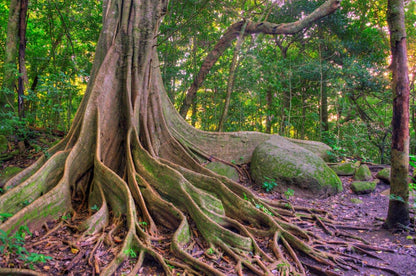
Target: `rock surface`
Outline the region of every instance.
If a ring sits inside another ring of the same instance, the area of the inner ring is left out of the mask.
[[[355,163],[341,163],[337,164],[334,164],[329,167],[338,175],[341,176],[350,176],[354,175],[356,171],[359,166],[359,164]]]
[[[277,183],[276,191],[283,192],[290,188],[295,190],[296,194],[301,193],[311,197],[319,197],[332,195],[342,190],[342,183],[338,177],[326,164],[323,159],[306,149],[279,136],[273,136],[268,140],[258,145],[254,151],[250,167],[252,177],[256,184],[261,186],[266,181],[271,179]]]
[[[385,168],[383,169],[376,174],[376,177],[384,182],[388,184],[390,184],[390,173],[391,169],[389,168]]]
[[[377,180],[373,181],[355,181],[351,183],[351,190],[356,194],[368,194],[374,191],[377,185]]]
[[[370,170],[368,166],[366,165],[361,165],[356,171],[355,175],[354,176],[354,180],[361,181],[367,181],[372,179],[372,175]]]

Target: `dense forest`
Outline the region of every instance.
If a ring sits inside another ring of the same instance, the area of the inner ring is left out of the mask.
[[[359,270],[364,266],[397,275],[397,269],[360,259],[356,254],[377,258],[372,252],[389,252],[388,248],[378,247],[381,236],[372,245],[360,235],[370,228],[345,221],[347,214],[338,219],[329,212],[335,202],[347,196],[373,193],[380,180],[373,179],[380,168],[391,168],[386,181],[390,183],[387,220],[380,226],[408,231],[411,235],[401,237],[403,243],[414,241],[414,218],[409,219],[409,190],[416,190],[407,178],[416,164],[416,2],[411,0],[368,1],[310,0],[272,1],[147,0],[101,1],[0,0],[0,168],[16,166],[26,168],[0,184],[0,267],[0,274],[38,275],[42,273],[86,273],[90,275],[141,275],[164,273],[168,275],[312,275],[342,275],[338,271]],[[214,162],[236,170],[235,179],[210,167]],[[41,244],[55,249],[45,255],[27,251],[23,244],[36,248]],[[374,187],[357,192],[353,181]],[[336,171],[346,164],[352,167],[353,174]],[[289,176],[276,174],[291,162]],[[303,196],[322,200],[304,202]],[[357,236],[339,229],[359,231]],[[370,175],[359,179],[361,169]],[[414,260],[410,252],[403,261]],[[292,155],[301,158],[292,162]]]
[[[294,138],[323,141],[332,147],[337,157],[352,157],[374,162],[389,163],[391,139],[392,95],[389,84],[389,44],[386,16],[386,1],[350,1],[342,3],[342,8],[336,14],[294,35],[272,35],[260,33],[245,35],[224,50],[200,85],[188,108],[186,118],[192,125],[204,130],[217,131],[222,115],[226,108],[226,114],[221,127],[222,131],[252,130],[277,134]],[[2,122],[0,134],[19,134],[19,140],[30,134],[30,126],[66,132],[81,100],[88,78],[101,25],[101,1],[73,1],[69,4],[63,1],[40,1],[29,1],[26,32],[24,84],[22,98],[24,102],[24,116],[18,117],[17,92],[18,65],[11,69],[14,83],[12,94],[16,97],[12,110]],[[276,23],[292,22],[311,12],[319,3],[314,1],[292,1],[285,3],[258,3],[254,1],[190,1],[174,2],[169,7],[158,36],[162,75],[170,98],[179,110],[203,63],[220,38],[233,23],[243,20],[256,22],[265,20]],[[406,22],[411,90],[411,154],[416,153],[415,111],[414,102],[416,18],[414,1],[406,1]],[[5,61],[8,14],[8,0],[0,4],[1,61]],[[6,69],[1,62],[0,79],[4,79]]]

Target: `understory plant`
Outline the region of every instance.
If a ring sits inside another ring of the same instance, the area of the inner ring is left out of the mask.
[[[29,228],[25,225],[20,227],[17,232],[11,235],[4,231],[0,229],[0,252],[2,256],[10,256],[14,254],[20,259],[24,261],[33,270],[33,263],[44,263],[48,260],[52,260],[52,257],[37,253],[33,252],[28,252],[24,245],[26,236],[30,236],[33,234],[29,230]]]
[[[268,177],[265,177],[267,181],[263,182],[262,187],[266,192],[270,192],[273,188],[277,186],[277,183],[272,179]]]

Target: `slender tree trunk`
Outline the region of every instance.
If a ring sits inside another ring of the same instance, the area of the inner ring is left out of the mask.
[[[21,0],[20,4],[19,25],[19,66],[18,89],[18,113],[20,118],[26,117],[25,116],[24,103],[24,99],[25,85],[27,82],[27,72],[25,64],[26,44],[26,40],[27,18],[28,4],[28,0]]]
[[[404,0],[389,0],[388,3],[387,17],[390,31],[390,42],[392,58],[392,74],[393,106],[393,115],[392,124],[393,130],[392,134],[391,171],[391,188],[388,213],[385,225],[387,228],[391,228],[409,224],[409,208],[408,204],[409,196],[409,184],[408,180],[409,168],[409,109],[409,84],[407,58],[406,39],[406,34],[404,22]]]
[[[4,73],[2,89],[0,92],[0,111],[6,112],[10,112],[14,110],[14,93],[16,85],[17,74],[17,66],[16,61],[18,50],[19,33],[19,28],[20,0],[11,0],[9,7],[9,13],[7,31],[5,59],[4,62]]]
[[[266,133],[271,133],[272,131],[272,123],[273,117],[272,113],[273,99],[272,87],[268,87],[266,93]]]
[[[324,136],[329,129],[328,122],[328,96],[325,78],[325,75],[322,62],[322,60],[323,62],[321,45],[319,45],[320,68],[320,113],[321,129],[321,140],[323,140]]]
[[[236,69],[237,71],[239,60],[238,62],[239,57],[239,53],[241,49],[242,44],[244,40],[244,35],[246,27],[248,22],[244,22],[243,26],[242,27],[235,47],[233,56],[232,61],[230,66],[230,70],[228,79],[226,96],[223,110],[220,119],[217,130],[219,132],[223,131],[224,125],[227,118],[232,92],[234,88],[235,75]]]
[[[302,91],[303,93],[301,94],[302,110],[302,114],[301,119],[304,121],[302,122],[306,122],[306,103],[304,93],[305,95],[304,91]],[[302,141],[305,137],[305,128],[304,123],[301,128],[300,138]],[[306,90],[307,89],[302,88],[302,90]]]

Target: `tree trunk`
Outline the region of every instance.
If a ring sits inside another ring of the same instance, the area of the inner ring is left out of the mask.
[[[264,132],[271,134],[272,130],[273,112],[272,113],[273,101],[273,93],[272,87],[268,87],[266,93],[266,131]]]
[[[297,226],[317,219],[318,213],[308,209],[299,217],[293,212],[301,212],[284,201],[270,201],[259,198],[243,185],[220,176],[203,167],[202,163],[214,159],[230,165],[232,160],[243,163],[249,162],[254,148],[260,143],[270,138],[270,135],[254,132],[222,133],[208,133],[197,130],[186,123],[172,105],[164,89],[156,49],[158,24],[167,7],[165,0],[134,0],[116,1],[104,0],[103,25],[87,90],[67,136],[34,164],[7,182],[4,187],[5,193],[0,196],[0,212],[13,215],[0,224],[0,230],[14,232],[24,223],[33,228],[39,228],[47,221],[69,213],[77,217],[76,233],[78,242],[95,243],[94,249],[84,257],[89,260],[97,258],[94,251],[109,252],[112,259],[93,264],[87,274],[114,275],[122,264],[132,264],[129,274],[136,275],[144,264],[145,256],[153,259],[168,276],[178,271],[184,274],[205,275],[223,275],[233,270],[237,274],[283,274],[290,272],[306,275],[305,266],[323,273],[309,261],[304,263],[297,257],[297,253],[330,267],[344,266],[349,260],[358,261],[335,251],[329,244],[323,247],[316,235]],[[209,265],[210,258],[201,258],[194,252],[205,252],[226,261]],[[319,213],[319,225],[329,222]],[[11,269],[0,268],[0,273],[10,273]],[[353,244],[338,242],[345,249]],[[359,243],[353,243],[354,247],[363,250]],[[329,248],[329,253],[317,248]],[[270,240],[267,244],[259,244],[265,240]],[[91,213],[92,206],[99,208]],[[137,258],[130,258],[132,251]],[[169,249],[173,254],[164,253]]]
[[[18,32],[19,28],[20,0],[10,0],[9,13],[7,30],[6,47],[4,65],[4,75],[3,80],[2,91],[0,91],[0,110],[6,113],[10,112],[14,110],[14,93],[16,85],[17,73],[17,66],[16,61],[18,50],[19,33]]]
[[[244,40],[244,35],[247,24],[247,22],[245,22],[242,27],[234,50],[232,61],[230,67],[229,78],[228,76],[227,91],[224,106],[223,111],[221,115],[217,130],[220,132],[223,131],[224,125],[226,121],[228,113],[228,111],[231,99],[231,95],[234,88],[235,74],[236,70],[238,69],[239,57],[239,53],[241,49],[242,44]]]
[[[409,184],[408,180],[409,174],[409,94],[409,84],[407,58],[406,39],[406,34],[404,22],[404,4],[403,0],[389,0],[388,3],[387,17],[390,31],[390,42],[392,58],[392,62],[391,66],[392,72],[393,109],[392,130],[391,175],[391,187],[388,214],[384,225],[389,228],[409,225],[409,208],[408,204],[409,196]]]
[[[20,118],[25,117],[24,102],[24,98],[25,86],[27,82],[27,72],[25,64],[26,44],[26,38],[27,18],[28,4],[28,0],[20,0],[19,29],[19,66],[18,89],[18,113]]]

